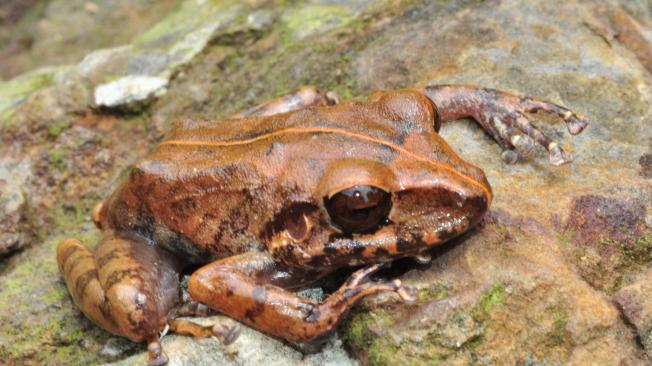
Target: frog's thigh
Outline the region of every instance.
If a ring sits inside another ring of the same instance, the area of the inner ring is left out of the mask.
[[[179,281],[178,266],[173,256],[161,248],[149,244],[136,235],[124,234],[118,235],[109,231],[104,235],[93,254],[76,239],[69,239],[61,243],[58,249],[58,263],[72,297],[87,316],[108,331],[127,337],[134,341],[148,341],[150,345],[150,364],[162,363],[165,356],[161,354],[158,339],[159,330],[167,323],[166,314],[178,302],[179,290]]]
[[[94,259],[93,253],[86,248],[79,240],[72,238],[65,240],[59,244],[57,252],[57,259],[59,268],[63,276],[70,293],[75,303],[89,319],[111,333],[120,334],[119,327],[112,317],[106,298],[105,293],[101,286],[97,275],[98,271]]]
[[[311,341],[332,331],[353,304],[365,296],[382,291],[397,291],[395,284],[366,282],[359,281],[358,275],[354,282],[350,280],[321,304],[298,296],[271,283],[282,277],[283,284],[288,284],[295,280],[297,284],[305,281],[304,274],[291,275],[276,266],[266,253],[242,254],[241,255],[214,262],[199,269],[192,276],[189,282],[189,290],[192,297],[215,310],[273,336],[293,341]],[[278,276],[281,272],[286,276]]]

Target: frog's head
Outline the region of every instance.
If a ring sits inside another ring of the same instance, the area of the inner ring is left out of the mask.
[[[436,108],[424,97],[405,92],[372,97],[373,105],[385,115],[389,115],[387,125],[394,125],[400,138],[380,139],[374,138],[346,139],[346,151],[356,151],[355,157],[326,160],[322,176],[314,189],[313,202],[294,206],[280,215],[280,226],[271,240],[269,247],[275,257],[299,266],[327,266],[332,267],[382,262],[405,256],[417,256],[429,248],[449,240],[465,232],[478,223],[486,211],[491,200],[491,189],[482,171],[458,157],[436,131]],[[339,141],[339,149],[345,143]]]

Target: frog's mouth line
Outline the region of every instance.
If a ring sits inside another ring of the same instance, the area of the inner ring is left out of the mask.
[[[170,140],[162,142],[161,145],[195,146],[216,147],[225,147],[251,144],[260,141],[287,134],[304,134],[327,133],[338,134],[367,141],[385,146],[408,156],[413,159],[420,161],[458,176],[467,182],[481,189],[485,194],[489,203],[492,199],[492,192],[483,184],[472,177],[461,172],[457,169],[447,164],[429,159],[390,142],[385,141],[367,135],[338,128],[322,127],[311,127],[307,128],[287,128],[263,134],[247,139],[227,141],[199,141],[177,140]],[[458,157],[447,144],[442,144],[449,152],[448,156]]]

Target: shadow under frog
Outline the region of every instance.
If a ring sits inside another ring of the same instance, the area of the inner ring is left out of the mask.
[[[149,365],[162,365],[168,360],[160,345],[159,334],[165,329],[196,336],[216,335],[227,344],[238,334],[232,329],[205,327],[176,317],[192,313],[203,305],[275,337],[298,342],[312,341],[334,330],[348,310],[363,297],[384,291],[395,292],[403,301],[413,301],[415,292],[397,280],[381,282],[369,280],[370,275],[397,258],[411,257],[426,263],[432,248],[471,229],[484,216],[493,194],[482,170],[462,160],[437,133],[442,122],[471,117],[506,150],[505,159],[527,153],[539,144],[547,149],[553,166],[570,162],[572,157],[530,123],[524,114],[539,111],[555,113],[565,121],[570,132],[577,135],[588,123],[582,116],[560,106],[532,98],[519,97],[500,91],[466,86],[446,85],[375,93],[367,99],[339,103],[336,95],[308,87],[246,111],[225,121],[183,120],[148,156],[131,168],[129,176],[94,210],[93,219],[104,235],[93,252],[76,239],[67,239],[58,246],[57,262],[73,299],[87,317],[106,330],[134,341],[147,341]],[[291,292],[343,267],[361,267],[321,303],[297,296]],[[189,278],[188,296],[182,296],[179,273],[198,267]]]

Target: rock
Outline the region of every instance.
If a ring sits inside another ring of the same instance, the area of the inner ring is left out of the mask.
[[[648,73],[634,54],[620,52],[591,30],[576,32],[586,26],[575,14],[593,14],[591,4],[572,1],[561,3],[502,1],[457,11],[454,5],[424,4],[407,13],[400,26],[395,24],[365,47],[354,61],[356,78],[370,89],[390,89],[429,79],[434,83],[467,83],[508,89],[553,100],[587,114],[594,124],[572,140],[554,119],[532,114],[531,119],[575,153],[575,162],[564,168],[547,167],[546,155],[540,152],[509,167],[500,162],[500,149],[471,124],[457,123],[442,127],[441,135],[464,157],[484,169],[496,195],[488,218],[480,229],[449,245],[424,272],[409,272],[403,278],[425,294],[421,303],[406,311],[396,303],[365,303],[360,316],[353,316],[343,332],[345,338],[365,364],[423,364],[436,360],[443,365],[466,364],[595,364],[608,365],[649,363],[636,346],[635,335],[619,319],[619,312],[607,298],[649,265],[650,246],[646,244],[650,235],[644,221],[652,199],[648,183],[639,175],[639,157],[649,149],[648,116],[652,95],[647,87]],[[457,348],[444,328],[475,324],[476,336]],[[445,304],[436,294],[441,287],[458,304],[448,313],[429,310]],[[588,216],[569,208],[576,202],[594,202]],[[457,296],[469,292],[475,295],[465,302],[458,302]],[[441,318],[411,319],[412,315],[424,313]],[[571,226],[560,225],[555,218],[566,217]],[[612,90],[587,96],[585,90]],[[633,92],[621,93],[625,81]],[[610,157],[609,152],[616,147],[618,154]],[[609,255],[601,251],[605,246],[610,247]],[[414,70],[429,70],[426,76]],[[447,327],[432,328],[439,323]]]
[[[640,170],[641,168],[641,173],[639,174],[645,178],[652,178],[652,153],[648,153],[641,156],[639,160]]]
[[[404,282],[419,289],[420,301],[411,307],[392,301],[365,300],[363,310],[352,317],[343,329],[344,338],[366,365],[398,364],[424,364],[436,360],[445,365],[468,364],[521,364],[527,362],[562,364],[617,364],[632,359],[635,364],[642,365],[630,330],[621,322],[618,310],[602,295],[593,289],[569,268],[562,253],[556,249],[554,237],[542,235],[526,227],[507,225],[499,217],[490,217],[479,230],[455,242],[445,253],[433,259],[433,266],[420,270],[412,270],[402,277]],[[584,353],[587,347],[594,349],[598,343],[623,352]]]
[[[213,338],[209,338],[194,340],[188,337],[180,336],[170,336],[164,337],[162,344],[170,360],[169,366],[182,365],[251,365],[264,363],[270,365],[320,365],[344,366],[357,364],[354,360],[350,359],[341,346],[341,341],[332,337],[320,353],[305,355],[275,340],[224,317],[217,316],[199,320],[203,325],[214,324],[221,324],[241,327],[239,336],[232,344],[225,346]],[[105,366],[121,366],[142,365],[146,360],[146,354],[142,353],[117,362]]]
[[[564,229],[575,246],[575,255],[578,259],[577,264],[578,270],[585,280],[595,287],[610,293],[614,292],[621,286],[626,277],[635,273],[652,261],[652,231],[648,227],[645,220],[645,212],[646,208],[642,202],[637,199],[628,200],[591,195],[576,197]]]
[[[17,7],[28,8],[20,11],[23,17],[0,24],[0,63],[3,67],[2,77],[8,79],[21,73],[47,65],[61,65],[75,63],[81,59],[91,50],[111,47],[130,42],[134,36],[142,33],[178,7],[178,0],[140,0],[136,1],[122,0],[91,1],[85,0],[50,0],[43,4],[33,0],[19,1],[2,1],[2,8],[7,3],[21,3]],[[10,4],[9,16],[16,17],[16,10]]]
[[[20,249],[27,245],[27,233],[24,227],[25,211],[27,203],[25,195],[28,193],[24,191],[24,185],[30,173],[30,164],[28,160],[16,161],[8,157],[4,157],[0,159],[0,258]]]
[[[9,117],[11,111],[27,98],[31,94],[36,91],[52,85],[53,77],[54,73],[60,69],[47,67],[42,69],[36,70],[25,74],[6,82],[0,81],[0,127],[2,121]]]
[[[619,290],[615,295],[615,301],[621,308],[626,319],[635,327],[640,341],[646,349],[648,356],[652,357],[652,268],[642,275],[640,280]]]
[[[241,6],[209,2],[186,2],[178,11],[171,14],[135,40],[133,44],[96,51],[88,55],[77,65],[66,66],[66,79],[75,80],[77,89],[92,87],[94,97],[93,104],[84,98],[76,99],[77,104],[69,107],[76,110],[92,107],[114,108],[126,110],[139,110],[164,93],[166,85],[177,69],[190,61],[200,52],[245,9]],[[38,103],[38,95],[29,98],[35,92],[49,87],[52,74],[57,69],[43,69],[45,70],[19,77],[0,86],[0,120],[8,119],[12,112],[23,102]],[[40,93],[57,98],[61,95],[56,87]],[[244,23],[251,27],[258,27],[265,22],[253,22]],[[49,118],[46,113],[42,118]],[[30,106],[30,110],[37,109]],[[56,100],[61,104],[65,102]]]
[[[109,83],[98,85],[95,90],[94,96],[96,106],[103,107],[113,108],[122,106],[126,108],[133,109],[135,104],[146,104],[146,101],[160,96],[165,93],[168,80],[160,77],[138,76],[127,76]]]

